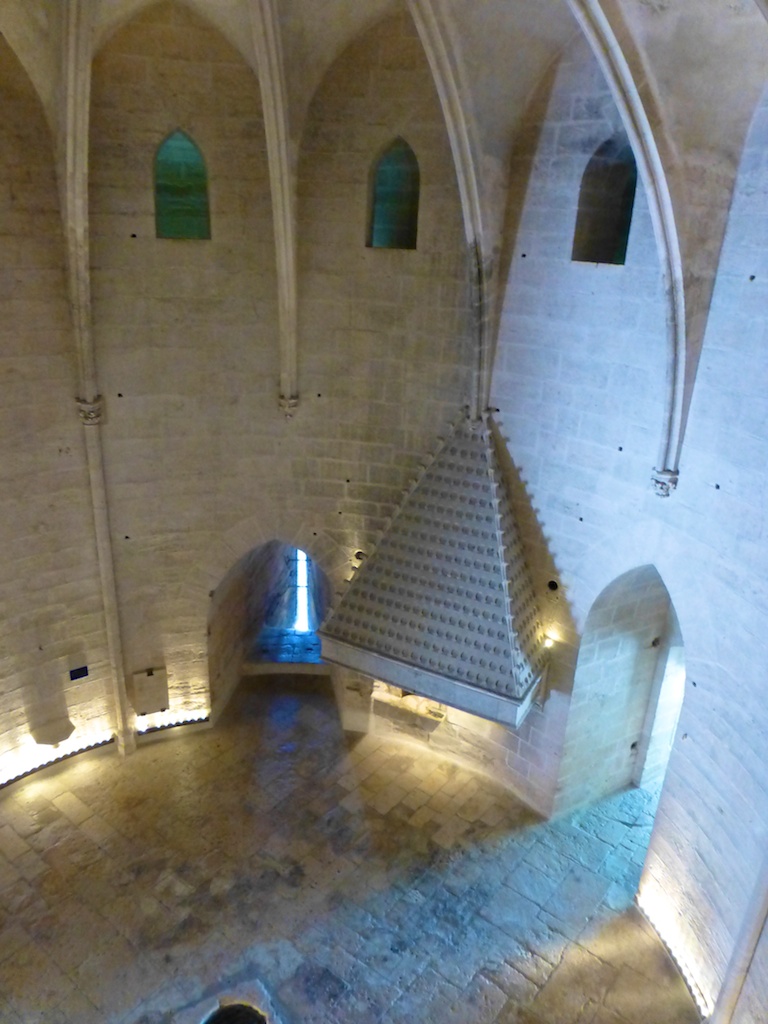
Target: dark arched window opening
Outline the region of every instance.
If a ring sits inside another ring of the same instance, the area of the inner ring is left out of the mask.
[[[402,138],[398,138],[387,148],[378,161],[373,172],[370,222],[367,245],[371,247],[406,249],[416,249],[420,184],[420,173],[417,159],[412,149]]]
[[[157,238],[190,239],[207,239],[211,237],[206,167],[200,150],[191,138],[182,131],[176,131],[167,137],[158,149],[155,161],[155,200],[156,234]]]
[[[582,179],[571,260],[583,262],[621,264],[625,262],[637,182],[637,167],[631,147],[625,135],[621,133],[603,143],[594,153],[587,166]]]

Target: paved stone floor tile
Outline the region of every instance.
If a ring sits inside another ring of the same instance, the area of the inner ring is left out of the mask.
[[[568,873],[542,908],[547,914],[561,922],[567,929],[576,928],[579,932],[591,916],[595,913],[609,886],[609,881],[597,873],[576,864]]]
[[[224,999],[250,985],[271,1002],[271,1024],[690,1024],[699,1019],[687,990],[663,947],[632,902],[652,822],[656,796],[636,789],[554,822],[542,822],[494,781],[392,737],[346,735],[341,731],[328,678],[279,676],[244,681],[215,730],[176,730],[122,761],[110,750],[99,750],[51,767],[0,792],[0,1021],[9,1024],[197,1024]]]

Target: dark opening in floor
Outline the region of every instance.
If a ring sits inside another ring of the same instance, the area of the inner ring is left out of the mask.
[[[221,1007],[207,1019],[206,1024],[267,1024],[267,1018],[257,1010],[244,1004],[233,1004]]]

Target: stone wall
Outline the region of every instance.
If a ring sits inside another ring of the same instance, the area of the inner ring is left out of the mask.
[[[279,414],[275,258],[263,125],[256,76],[229,44],[184,7],[161,3],[138,16],[109,39],[96,59],[93,88],[91,198],[94,311],[98,366],[108,410],[104,446],[127,667],[167,664],[173,704],[195,705],[207,701],[206,626],[208,594],[243,553],[272,537],[301,547],[333,573],[336,586],[352,571],[354,551],[368,546],[418,465],[467,398],[472,362],[465,329],[467,292],[460,210],[450,148],[424,54],[405,17],[382,23],[353,45],[330,70],[308,114],[299,171],[300,296],[300,408],[290,421]],[[155,149],[177,127],[189,132],[203,152],[209,173],[212,228],[211,241],[158,240],[154,236],[152,170]],[[382,142],[405,133],[421,161],[423,190],[417,251],[373,251],[364,247],[368,173]]]
[[[656,497],[650,482],[662,432],[669,359],[664,292],[647,204],[639,186],[625,267],[570,263],[570,251],[581,174],[594,147],[614,130],[616,115],[593,60],[580,42],[558,69],[552,89],[533,98],[528,129],[515,159],[510,221],[518,226],[509,250],[510,269],[494,378],[493,403],[521,479],[519,520],[527,522],[526,541],[546,625],[563,637],[558,649],[570,657],[594,600],[611,580],[640,565],[656,565],[679,617],[689,681],[641,887],[641,901],[710,1006],[720,986],[761,863],[754,825],[768,814],[762,749],[767,717],[754,682],[768,670],[764,624],[768,597],[759,580],[765,577],[764,513],[768,443],[760,381],[766,379],[766,252],[761,224],[768,210],[767,119],[764,105],[757,116],[736,191],[686,435],[679,487],[669,500]],[[533,746],[543,754],[562,738],[562,699],[571,704],[569,674],[554,672],[553,683],[559,700],[546,704]],[[518,771],[525,779],[533,761],[526,747]],[[559,585],[554,600],[546,588],[549,578]]]
[[[0,292],[2,299],[0,390],[3,426],[0,434],[2,493],[0,500],[0,543],[4,561],[0,642],[0,782],[53,753],[50,746],[36,747],[30,736],[52,722],[70,721],[77,727],[72,739],[87,742],[87,734],[114,728],[112,707],[107,695],[110,673],[98,574],[83,433],[76,404],[75,356],[66,293],[63,238],[53,160],[53,140],[32,86],[4,40],[0,39],[0,91],[3,113],[0,132],[0,203],[3,240],[0,249]],[[70,682],[69,670],[88,665],[88,677]]]
[[[678,644],[670,643],[669,635],[673,627],[669,622],[666,627],[666,639],[662,639],[662,643],[648,705],[648,711],[637,753],[636,769],[633,779],[640,787],[653,790],[661,785],[665,776],[679,721],[685,689],[685,665],[684,648]]]
[[[512,230],[501,264],[508,274],[492,391],[502,435],[508,442],[518,479],[513,491],[546,630],[559,640],[553,651],[551,687],[567,699],[550,701],[517,746],[513,763],[524,786],[539,778],[538,805],[551,811],[557,774],[549,755],[561,748],[578,642],[588,608],[574,606],[571,574],[582,552],[598,545],[617,503],[631,503],[646,490],[661,434],[666,342],[664,296],[650,218],[641,182],[638,186],[625,266],[573,263],[570,258],[582,175],[595,149],[622,128],[620,118],[604,81],[584,42],[578,42],[533,97],[525,129],[520,138],[513,158],[508,217]]]
[[[245,654],[246,622],[246,610],[248,605],[250,582],[247,570],[248,555],[235,565],[212,593],[208,629],[208,670],[210,694],[211,719],[215,722],[222,712],[240,680],[241,668]]]
[[[764,96],[755,116],[739,172],[706,333],[681,466],[681,481],[673,519],[657,542],[666,548],[676,584],[670,589],[685,641],[688,687],[643,881],[649,891],[684,911],[673,926],[681,932],[680,943],[689,951],[705,988],[716,992],[741,924],[755,909],[754,888],[764,859],[764,824],[768,817],[768,796],[764,753],[768,719],[759,681],[768,673],[768,641],[766,637],[768,554],[765,543],[766,473],[768,458],[765,394],[761,382],[768,378],[768,253],[763,226],[768,216],[768,97]]]
[[[97,56],[94,67],[91,133],[91,214],[93,313],[98,372],[109,412],[103,435],[126,666],[129,672],[146,663],[168,665],[173,706],[208,702],[204,631],[197,633],[180,589],[185,576],[218,525],[245,514],[255,477],[277,471],[274,446],[254,410],[273,411],[277,371],[274,251],[266,156],[257,79],[240,56],[216,33],[181,6],[155,5],[116,33]],[[208,169],[212,232],[211,241],[155,239],[153,179],[154,154],[165,136],[181,127],[200,147]],[[198,598],[205,608],[207,591]]]
[[[392,510],[391,498],[411,481],[424,457],[432,451],[441,432],[454,421],[469,398],[474,355],[468,323],[469,274],[453,160],[441,110],[423,50],[409,16],[404,14],[385,19],[355,42],[334,62],[308,111],[302,143],[299,180],[300,353],[305,396],[305,457],[297,466],[306,496],[317,503],[332,496],[339,516],[339,540],[349,538],[351,529],[366,541]],[[411,145],[419,162],[421,187],[416,251],[366,248],[372,171],[383,150],[400,135]],[[336,444],[331,447],[322,435],[333,429]]]
[[[542,711],[536,705],[532,708],[521,729],[514,731],[500,724],[446,705],[415,696],[403,696],[402,689],[377,681],[372,685],[370,680],[366,689],[343,693],[343,722],[353,714],[353,708],[360,707],[357,719],[375,734],[391,735],[439,752],[448,759],[483,773],[496,782],[507,786],[522,797],[534,809],[546,816],[552,809],[546,804],[545,781],[557,770],[561,751],[544,749],[535,731]],[[521,749],[525,744],[529,744],[528,756],[535,767],[529,777],[521,777],[518,767]]]

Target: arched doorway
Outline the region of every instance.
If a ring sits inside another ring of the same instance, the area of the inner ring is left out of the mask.
[[[264,551],[266,576],[259,587],[252,589],[248,602],[250,642],[246,654],[247,662],[277,664],[317,664],[321,663],[320,642],[316,631],[324,615],[328,590],[324,575],[303,550],[277,542],[270,542]]]
[[[654,566],[648,564],[625,573],[603,589],[590,610],[579,651],[560,774],[557,810],[580,807],[634,785],[656,790],[663,780],[682,704],[685,676],[683,645],[677,618],[667,589]]]
[[[250,551],[233,566],[212,594],[208,622],[208,649],[212,715],[214,720],[220,715],[243,675],[290,673],[306,671],[321,675],[328,670],[321,664],[320,645],[315,632],[325,613],[330,597],[330,584],[323,570],[302,550],[279,540],[272,540]]]

